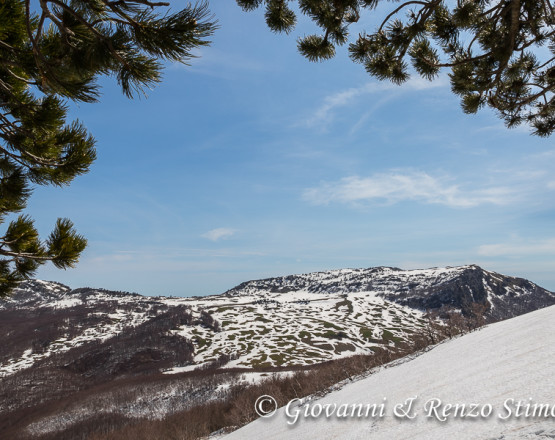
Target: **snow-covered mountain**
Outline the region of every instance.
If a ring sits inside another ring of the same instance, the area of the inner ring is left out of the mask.
[[[8,333],[15,336],[0,352],[0,376],[12,374],[56,354],[65,353],[94,342],[108,344],[116,336],[121,339],[153,326],[178,341],[190,341],[194,351],[191,356],[175,357],[159,346],[156,350],[163,362],[152,362],[151,367],[175,372],[189,370],[224,357],[231,357],[230,367],[265,367],[287,365],[307,365],[357,353],[363,353],[379,346],[392,346],[407,340],[425,325],[424,311],[449,306],[469,316],[472,304],[482,304],[489,320],[505,319],[554,304],[555,295],[529,281],[502,275],[471,265],[467,266],[414,270],[404,270],[386,267],[336,270],[245,282],[221,295],[188,298],[146,297],[136,294],[87,288],[72,289],[61,284],[36,280],[23,283],[8,301],[0,302],[0,315]],[[78,358],[71,361],[83,364]]]
[[[503,275],[483,269],[475,265],[435,268],[420,270],[405,270],[388,267],[380,267],[364,269],[344,269],[244,282],[224,294],[231,296],[250,294],[264,294],[269,295],[277,293],[298,292],[345,294],[367,292],[396,303],[420,310],[433,309],[446,305],[467,311],[469,305],[474,302],[487,305],[487,315],[493,319],[505,319],[553,304],[553,293],[546,290],[527,280]]]
[[[485,440],[548,439],[555,438],[555,391],[553,379],[555,364],[555,346],[552,339],[555,332],[555,307],[550,307],[486,327],[457,339],[442,344],[414,359],[391,365],[359,381],[345,385],[341,390],[332,392],[324,397],[294,401],[287,407],[282,407],[272,417],[259,419],[226,436],[221,440],[236,440],[357,439],[390,440],[394,439],[431,440]],[[366,417],[366,405],[377,404],[378,410]],[[401,405],[396,412],[395,405]]]
[[[23,414],[28,414],[36,432],[48,432],[60,423],[80,423],[79,417],[90,417],[92,408],[102,407],[125,418],[148,414],[158,417],[188,407],[192,402],[213,399],[233,376],[256,368],[258,373],[290,368],[308,368],[312,365],[346,356],[402,347],[424,332],[431,323],[425,315],[427,309],[445,311],[446,307],[470,319],[478,309],[490,320],[505,319],[554,304],[555,295],[526,280],[506,276],[471,265],[421,270],[403,270],[394,268],[344,269],[246,282],[220,295],[187,298],[165,297],[147,297],[136,294],[89,288],[72,289],[59,283],[36,280],[23,283],[8,300],[0,301],[0,334],[5,335],[0,351],[0,432],[14,421],[25,427]],[[84,395],[82,404],[74,406],[75,419],[55,411],[48,402],[74,400],[74,395]],[[194,389],[193,377],[202,377],[207,366],[220,368],[216,379],[210,379],[202,390]],[[103,396],[116,382],[124,391],[113,392],[99,404],[86,393]]]

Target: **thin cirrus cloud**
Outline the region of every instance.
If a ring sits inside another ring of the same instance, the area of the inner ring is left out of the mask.
[[[365,202],[384,202],[388,204],[393,204],[405,201],[415,201],[430,204],[438,204],[456,208],[469,208],[485,204],[504,205],[515,201],[515,195],[508,187],[492,187],[477,189],[464,190],[458,185],[449,183],[446,178],[438,178],[423,172],[406,171],[400,172],[378,173],[366,178],[355,176],[347,177],[332,183],[324,183],[318,187],[306,189],[303,194],[303,199],[317,205],[324,205],[332,203],[359,204]]]
[[[400,86],[387,81],[379,82],[370,82],[355,88],[351,88],[326,96],[321,104],[310,117],[304,120],[304,125],[313,126],[330,122],[334,115],[336,109],[350,105],[354,100],[363,95],[379,93],[387,91],[394,91],[398,93],[402,93],[408,91],[415,91],[441,87],[445,86],[447,82],[446,78],[442,77],[435,81],[431,82],[418,77],[414,77]]]
[[[209,231],[201,235],[201,237],[202,237],[215,242],[220,240],[229,238],[235,234],[236,230],[228,228],[217,228]]]
[[[547,255],[545,254],[555,255],[555,238],[546,239],[546,240],[523,243],[503,243],[483,245],[478,248],[478,254],[484,256],[490,257],[503,256],[541,255]]]
[[[238,53],[232,53],[212,48],[209,50],[196,49],[191,52],[196,59],[192,66],[186,66],[188,71],[190,72],[225,78],[241,72],[256,71],[267,71],[269,68],[267,64],[246,57]]]

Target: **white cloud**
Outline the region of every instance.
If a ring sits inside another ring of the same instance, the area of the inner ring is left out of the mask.
[[[216,48],[212,47],[207,50],[197,49],[193,50],[193,55],[195,56],[185,68],[190,72],[225,78],[245,72],[260,72],[267,71],[271,67],[267,64],[248,57],[236,52],[235,53],[219,50]],[[174,63],[175,68],[183,68],[183,64],[179,63]]]
[[[523,124],[509,128],[503,123],[504,122],[500,120],[495,123],[491,125],[483,126],[475,129],[475,132],[479,133],[482,132],[498,132],[505,133],[509,130],[514,133],[515,132],[526,134],[531,134],[531,129],[527,124]]]
[[[307,189],[303,194],[304,199],[315,204],[327,204],[331,202],[350,203],[381,201],[392,204],[404,201],[417,201],[430,204],[440,204],[452,207],[467,208],[485,204],[503,205],[515,201],[515,196],[508,187],[492,187],[469,190],[462,190],[458,185],[449,183],[447,178],[438,178],[423,172],[405,171],[394,171],[387,173],[380,173],[364,178],[356,176],[347,177],[333,183],[325,183],[315,188]]]
[[[496,256],[515,256],[545,254],[555,254],[555,238],[524,243],[504,243],[483,245],[478,248],[478,253],[479,255],[491,257]]]
[[[414,77],[405,83],[399,86],[388,81],[376,82],[370,82],[358,88],[351,88],[326,96],[323,100],[322,104],[316,109],[311,117],[305,119],[304,124],[312,126],[328,122],[332,119],[334,110],[349,105],[360,96],[394,90],[399,93],[410,91],[415,91],[428,89],[445,86],[447,83],[446,78],[442,77],[434,81],[428,81],[419,77]]]
[[[235,234],[236,230],[228,228],[218,228],[211,230],[201,235],[203,237],[215,242],[222,239],[226,239],[231,237],[231,236]]]

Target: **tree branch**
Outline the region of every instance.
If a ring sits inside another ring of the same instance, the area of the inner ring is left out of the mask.
[[[377,32],[375,33],[380,33],[384,27],[391,17],[397,13],[405,7],[412,4],[419,4],[424,6],[424,8],[423,9],[427,7],[433,3],[437,3],[437,1],[429,3],[430,2],[426,2],[415,0],[411,1],[409,1],[404,3],[398,7],[387,16],[383,21],[379,27]]]

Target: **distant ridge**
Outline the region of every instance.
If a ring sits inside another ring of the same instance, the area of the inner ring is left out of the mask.
[[[505,319],[555,304],[555,294],[525,279],[508,276],[485,270],[475,264],[453,267],[407,270],[390,267],[376,267],[364,269],[343,269],[263,279],[245,282],[227,291],[224,295],[232,296],[248,294],[266,294],[305,291],[313,293],[349,293],[367,291],[399,304],[422,310],[439,308],[443,305],[451,306],[466,312],[471,303],[476,302],[487,306],[487,316],[493,320]]]
[[[103,365],[93,363],[114,355],[111,345],[125,337],[139,353],[142,342],[137,338],[148,328],[156,342],[147,356],[131,353],[129,359],[143,359],[138,365],[125,366],[126,358],[120,359],[111,368],[123,371],[140,369],[182,371],[212,362],[223,356],[232,359],[229,365],[243,368],[309,364],[369,351],[376,347],[392,346],[408,340],[425,325],[424,313],[428,310],[450,309],[471,317],[477,303],[488,321],[506,319],[555,304],[555,294],[529,281],[485,270],[475,264],[453,267],[407,270],[389,267],[333,270],[247,281],[220,295],[193,298],[147,297],[132,293],[90,288],[72,289],[60,283],[35,280],[23,282],[10,299],[0,302],[0,329],[14,336],[0,353],[0,377],[43,363],[53,355],[89,368],[102,375]],[[192,345],[181,355],[173,355],[169,347],[178,343],[178,339]],[[88,358],[86,346],[102,343],[101,355]],[[168,330],[174,339],[166,339]]]

